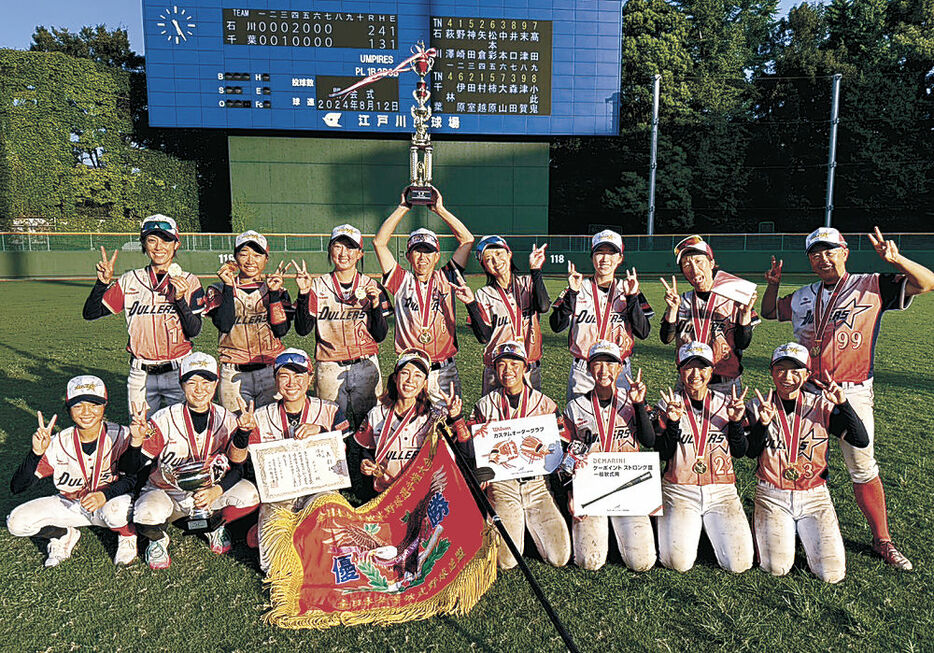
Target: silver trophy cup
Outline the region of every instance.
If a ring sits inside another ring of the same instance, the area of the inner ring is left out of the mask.
[[[225,456],[220,455],[209,461],[199,460],[190,460],[173,467],[169,467],[163,470],[163,476],[168,483],[182,492],[193,493],[205,488],[212,487],[220,480],[229,468],[229,464]],[[188,518],[180,520],[180,527],[189,532],[201,532],[215,529],[221,521],[221,516],[219,512],[215,514],[209,508],[195,508],[192,497],[187,497],[185,501],[180,503],[184,509],[185,503],[190,503]]]

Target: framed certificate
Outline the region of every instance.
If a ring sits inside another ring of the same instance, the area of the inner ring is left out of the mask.
[[[350,487],[351,485],[342,432],[335,431],[315,435],[299,440],[291,438],[249,445],[249,450],[256,474],[256,485],[263,503],[277,502],[316,493]]]
[[[492,422],[473,426],[472,431],[477,467],[490,467],[495,474],[492,480],[496,481],[537,476],[549,473],[559,466],[563,454],[555,415],[543,415],[516,419]]]
[[[653,516],[662,514],[661,478],[658,452],[634,452],[616,453],[594,452],[587,455],[583,463],[578,466],[573,477],[573,492],[574,514],[578,516]]]

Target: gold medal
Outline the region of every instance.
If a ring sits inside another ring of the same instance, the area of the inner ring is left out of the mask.
[[[793,482],[797,481],[801,475],[800,471],[794,466],[789,466],[784,469],[783,473],[783,477],[787,480]]]
[[[421,333],[418,337],[419,342],[426,345],[432,343],[432,334],[426,330],[421,332]]]
[[[708,468],[706,464],[702,461],[696,461],[693,466],[693,471],[698,474],[701,475],[706,473]]]

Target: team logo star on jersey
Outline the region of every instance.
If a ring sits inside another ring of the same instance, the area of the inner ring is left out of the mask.
[[[845,304],[835,309],[830,319],[833,324],[838,325],[842,324],[849,328],[853,328],[855,317],[871,309],[872,305],[857,304],[857,298],[854,296]]]
[[[799,455],[809,461],[814,462],[814,454],[822,443],[828,440],[827,436],[820,437],[816,436],[814,426],[807,432],[801,434],[799,445]]]

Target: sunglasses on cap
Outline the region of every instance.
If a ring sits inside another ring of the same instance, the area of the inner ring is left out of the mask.
[[[163,221],[152,221],[144,223],[141,230],[143,233],[160,230],[172,233],[174,232],[174,227],[170,223]]]
[[[702,237],[698,235],[692,235],[685,238],[676,245],[673,250],[676,257],[680,256],[681,253],[689,249],[695,249],[699,246],[704,246],[705,243]]]
[[[276,357],[274,366],[276,370],[287,365],[295,365],[307,370],[309,362],[307,358],[300,354],[293,352],[284,352]]]

